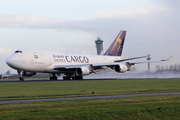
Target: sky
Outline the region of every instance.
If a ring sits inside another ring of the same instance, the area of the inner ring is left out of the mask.
[[[169,67],[171,65],[180,64],[179,48],[180,42],[180,13],[179,15],[180,7],[180,1],[178,0],[126,0],[90,0],[36,0],[0,0],[0,73],[3,73],[8,70],[16,72],[6,65],[5,61],[14,51],[20,48],[26,48],[48,50],[52,50],[67,53],[83,54],[92,55],[96,55],[95,41],[99,35],[103,41],[104,53],[121,30],[127,30],[126,39],[122,54],[124,58],[143,56],[149,54],[151,55],[152,60],[156,60],[168,58],[169,56],[174,55],[174,56],[170,62],[155,63],[151,64],[151,70],[155,71],[157,65]],[[136,65],[137,71],[142,71],[147,70],[147,64],[140,65]],[[147,59],[141,59],[138,61],[143,61]]]

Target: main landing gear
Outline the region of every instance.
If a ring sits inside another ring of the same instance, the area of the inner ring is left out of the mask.
[[[50,75],[50,80],[57,80],[59,78],[53,73],[51,77]]]
[[[73,75],[72,80],[82,80],[83,78],[83,76],[74,76]]]
[[[83,78],[83,76],[75,76],[65,75],[67,76],[63,76],[63,80],[72,80],[70,79],[75,80],[82,80]]]

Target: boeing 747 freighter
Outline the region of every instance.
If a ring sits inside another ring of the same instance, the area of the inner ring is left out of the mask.
[[[130,60],[142,58],[146,57],[147,56],[137,57],[125,59],[121,56],[125,39],[126,31],[120,31],[120,32],[106,52],[102,55],[86,55],[68,54],[52,51],[39,50],[27,49],[20,49],[15,51],[6,61],[7,64],[18,72],[20,76],[19,79],[24,82],[25,77],[36,75],[36,73],[47,73],[51,74],[50,79],[51,80],[57,80],[57,76],[56,75],[64,74],[63,80],[68,80],[72,79],[74,80],[83,79],[83,76],[88,75],[92,73],[96,73],[97,75],[98,71],[100,71],[105,69],[110,68],[119,73],[123,73],[127,71],[129,71],[131,66],[138,63],[153,62],[167,61],[171,59],[173,57],[172,56],[167,59],[163,60],[152,61],[132,62],[130,62]]]

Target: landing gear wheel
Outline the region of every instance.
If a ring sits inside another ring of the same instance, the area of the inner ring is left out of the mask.
[[[81,76],[76,76],[75,75],[74,80],[82,80],[84,78]]]
[[[66,80],[70,80],[70,77],[66,77]]]
[[[55,74],[51,74],[54,76],[50,76],[50,78],[48,79],[53,80],[57,80],[58,78]]]
[[[57,80],[59,78],[56,76],[52,77],[50,77],[50,80]]]
[[[25,78],[23,77],[19,77],[20,82],[21,81],[24,81]]]
[[[78,76],[75,76],[75,80],[78,80]]]
[[[71,78],[67,76],[63,76],[63,80],[70,80]]]

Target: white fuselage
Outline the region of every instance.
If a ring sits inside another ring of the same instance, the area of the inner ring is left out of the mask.
[[[48,73],[57,72],[61,73],[61,71],[57,70],[54,69],[54,66],[77,65],[83,65],[88,64],[86,65],[92,64],[111,63],[112,63],[116,60],[120,60],[123,59],[122,57],[118,56],[114,56],[88,55],[67,54],[60,53],[58,52],[50,51],[38,50],[34,50],[20,49],[19,52],[16,52],[11,55],[6,61],[7,64],[11,67],[17,70],[19,70],[29,72],[37,72]]]

